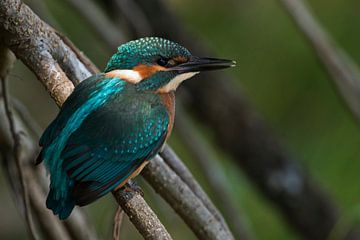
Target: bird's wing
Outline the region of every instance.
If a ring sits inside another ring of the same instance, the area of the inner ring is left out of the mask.
[[[78,84],[71,95],[67,98],[61,109],[59,113],[52,123],[47,127],[45,131],[40,138],[39,145],[43,147],[46,147],[51,144],[54,139],[58,136],[59,132],[63,129],[71,115],[78,109],[87,101],[89,97],[96,89],[98,85],[98,82],[104,79],[104,74],[98,74],[92,76]],[[37,160],[37,164],[43,160],[41,154]]]
[[[47,201],[47,206],[63,220],[70,214],[75,204],[84,205],[91,202],[115,188],[118,184],[125,180],[141,165],[144,160],[152,157],[162,145],[166,136],[169,119],[166,109],[160,103],[155,94],[148,94],[148,100],[140,101],[131,94],[124,96],[125,82],[118,79],[106,79],[103,73],[89,78],[78,85],[64,104],[55,120],[46,129],[40,140],[40,144],[43,148],[38,158],[38,163],[44,160],[51,175],[51,181],[50,190]]]
[[[89,115],[78,129],[71,136],[68,140],[66,146],[62,152],[61,157],[63,160],[63,168],[74,182],[73,195],[78,205],[85,205],[112,190],[125,180],[146,160],[154,156],[164,143],[166,137],[169,121],[169,117],[165,107],[157,102],[157,99],[149,99],[149,101],[140,101],[133,97],[127,99],[119,97],[103,107],[95,111]]]

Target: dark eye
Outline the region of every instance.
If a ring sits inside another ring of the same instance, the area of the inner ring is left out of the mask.
[[[161,66],[166,66],[168,62],[168,59],[164,58],[165,57],[161,57],[157,60],[157,64]]]

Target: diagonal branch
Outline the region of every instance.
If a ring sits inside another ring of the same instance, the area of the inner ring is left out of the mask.
[[[221,159],[215,159],[208,144],[205,139],[203,139],[198,129],[194,125],[188,114],[184,110],[182,104],[177,104],[177,124],[175,125],[175,129],[182,141],[186,146],[193,158],[192,159],[200,166],[212,191],[216,202],[221,203],[220,208],[228,221],[230,228],[237,238],[244,240],[247,239],[252,239],[253,237],[246,221],[239,210],[239,207],[231,193],[233,191],[228,183],[223,169],[218,162]],[[174,155],[176,154],[170,150],[165,148],[164,155]],[[208,204],[205,198],[203,201],[208,207],[208,209],[215,208],[211,202]],[[170,157],[164,158],[167,163],[167,159],[173,159]],[[183,176],[188,174],[183,173],[178,175]],[[201,195],[201,189],[196,191]],[[197,189],[197,187],[193,185],[192,189]]]
[[[144,239],[155,240],[159,239],[164,240],[173,240],[169,234],[164,227],[156,215],[152,210],[146,203],[141,195],[136,191],[125,191],[114,191],[113,193],[118,203],[124,211],[129,217],[130,221],[134,224]]]
[[[290,16],[291,16],[296,25],[309,42],[322,62],[330,75],[340,94],[350,110],[356,118],[360,121],[360,71],[357,65],[352,60],[349,55],[340,48],[322,26],[317,21],[304,1],[300,0],[281,0],[281,2]]]

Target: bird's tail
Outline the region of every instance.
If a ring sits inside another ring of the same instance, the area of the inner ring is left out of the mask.
[[[50,188],[50,191],[47,198],[46,203],[47,208],[52,210],[54,214],[55,215],[59,215],[59,220],[64,220],[69,217],[75,205],[75,202],[70,195],[71,194],[66,194],[66,197],[62,198],[57,198],[55,192],[53,188]]]

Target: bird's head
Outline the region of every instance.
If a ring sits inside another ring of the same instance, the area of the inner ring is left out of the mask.
[[[213,58],[202,58],[194,56],[185,48],[178,44],[162,38],[154,37],[147,37],[125,43],[118,48],[118,52],[112,56],[107,65],[105,72],[108,77],[118,77],[123,80],[136,85],[137,89],[146,91],[148,90],[160,92],[166,92],[175,91],[179,84],[183,81],[202,71],[220,69],[235,66],[235,62],[230,60],[217,59]]]

